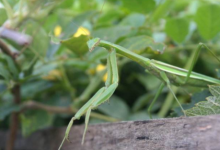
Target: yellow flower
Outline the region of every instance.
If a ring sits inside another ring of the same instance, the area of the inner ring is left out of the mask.
[[[102,80],[105,82],[106,82],[107,78],[107,73],[103,76]]]
[[[75,37],[79,37],[81,35],[90,35],[90,34],[89,30],[83,27],[79,27],[76,32],[73,36]]]
[[[52,81],[58,79],[60,79],[62,76],[62,72],[58,70],[54,69],[56,70],[51,70],[48,74],[48,75],[41,77],[46,80],[51,80]]]
[[[96,67],[96,71],[99,72],[105,69],[107,67],[101,64],[100,64]]]
[[[57,25],[54,30],[54,34],[56,37],[60,36],[60,35],[62,31],[62,27],[58,25]]]

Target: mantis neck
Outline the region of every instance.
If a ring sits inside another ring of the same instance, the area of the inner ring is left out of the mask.
[[[103,48],[109,49],[114,48],[118,54],[122,54],[121,55],[131,59],[132,60],[138,63],[144,67],[149,67],[151,61],[149,60],[151,59],[146,58],[131,51],[125,48],[115,44],[102,40],[101,40],[99,44],[100,47],[105,47]]]

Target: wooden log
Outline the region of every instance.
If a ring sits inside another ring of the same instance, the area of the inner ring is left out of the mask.
[[[62,149],[65,150],[220,150],[220,115],[214,115],[210,116],[192,117],[180,118],[164,119],[141,121],[136,121],[112,123],[106,123],[93,125],[89,125],[84,145],[81,145],[82,134],[84,129],[84,125],[78,126],[73,126],[73,127],[70,133],[70,139],[71,143],[65,142]],[[15,150],[53,150],[58,149],[59,144],[60,144],[65,132],[65,128],[55,128],[51,129],[46,129],[38,131],[27,138],[23,138],[20,133],[17,137],[17,140],[15,144]],[[3,131],[0,131],[0,149],[2,150],[6,142],[6,138],[7,132]]]

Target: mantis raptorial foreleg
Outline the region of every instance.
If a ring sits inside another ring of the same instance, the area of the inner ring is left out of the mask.
[[[106,86],[102,88],[85,104],[75,115],[71,120],[68,125],[66,130],[64,138],[59,148],[59,150],[60,150],[66,138],[67,141],[68,139],[70,130],[75,119],[79,119],[80,117],[86,113],[85,125],[85,129],[83,134],[82,143],[83,145],[85,137],[89,121],[90,114],[92,109],[94,109],[106,101],[111,97],[118,85],[118,71],[117,66],[116,53],[114,49],[111,49],[107,59],[107,68],[108,76],[105,84]]]
[[[85,137],[88,126],[89,120],[90,115],[92,107],[90,107],[87,111],[85,121],[85,127],[82,140],[81,144],[85,143],[84,142]]]

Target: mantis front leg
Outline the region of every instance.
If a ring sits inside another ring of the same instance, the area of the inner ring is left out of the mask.
[[[108,76],[105,84],[106,86],[101,88],[87,103],[83,106],[80,109],[71,120],[68,125],[66,130],[64,138],[59,148],[59,150],[60,150],[65,140],[67,140],[68,142],[69,133],[73,124],[74,120],[78,119],[86,113],[85,125],[85,129],[83,134],[82,143],[83,145],[85,137],[89,121],[91,110],[96,108],[100,105],[105,102],[111,97],[118,85],[118,72],[116,54],[115,49],[111,49],[107,59],[107,70]]]

